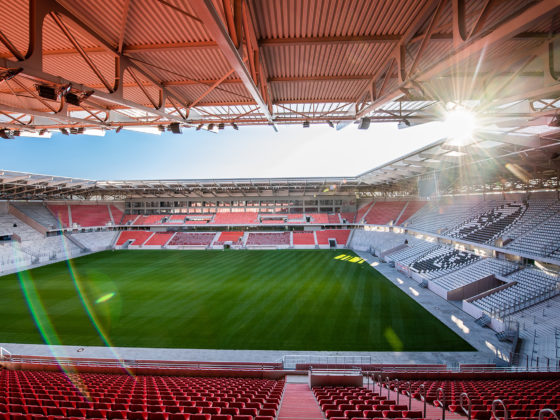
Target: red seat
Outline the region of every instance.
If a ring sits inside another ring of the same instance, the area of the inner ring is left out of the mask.
[[[220,414],[221,408],[219,407],[203,407],[201,413],[209,414],[214,415]]]
[[[132,412],[128,412],[127,417],[131,420],[145,420],[147,417],[147,413],[142,411],[136,411]]]
[[[234,416],[239,415],[239,408],[232,407],[228,407],[226,408],[222,408],[220,414]]]
[[[183,407],[183,413],[196,414],[198,414],[202,412],[202,407],[195,406],[193,407],[189,406],[187,407]]]
[[[209,414],[191,414],[189,418],[189,420],[209,420],[211,419],[211,415]]]
[[[345,410],[344,412],[344,416],[350,419],[355,418],[360,418],[363,416],[363,412],[360,410]]]
[[[405,410],[404,412],[403,410],[403,417],[406,418],[413,418],[418,419],[423,417],[423,412],[421,411],[409,411]]]
[[[168,413],[168,420],[188,420],[190,416],[190,414],[176,413]]]
[[[117,411],[109,411],[106,413],[107,419],[126,419],[127,417],[127,411],[121,411],[115,410]]]
[[[257,416],[258,412],[256,408],[241,408],[239,411],[239,415],[249,415],[253,417]]]
[[[363,416],[367,418],[379,418],[383,417],[382,411],[376,410],[366,410],[363,412]]]

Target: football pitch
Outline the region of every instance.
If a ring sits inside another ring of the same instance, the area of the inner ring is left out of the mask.
[[[340,351],[474,351],[470,345],[366,263],[349,250],[220,251],[126,250],[107,251],[6,276],[0,278],[0,342],[21,343],[135,347],[213,349]]]

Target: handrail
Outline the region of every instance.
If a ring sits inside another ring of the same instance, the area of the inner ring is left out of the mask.
[[[426,418],[427,407],[426,402],[426,397],[425,399],[426,394],[425,385],[423,384],[422,383],[419,387],[419,392],[421,399],[424,403],[423,414],[423,418]]]
[[[399,398],[400,394],[399,385],[399,380],[397,379],[396,378],[393,382],[393,383],[396,388],[397,397],[396,400],[396,404],[399,405]]]
[[[471,401],[467,393],[461,393],[460,396],[460,406],[463,411],[467,416],[467,420],[471,420],[472,408],[472,406]],[[464,405],[465,399],[467,404],[468,404],[466,409]]]
[[[441,420],[445,420],[445,403],[446,403],[444,390],[442,388],[438,388],[437,391],[437,397],[436,401],[442,408],[442,415]],[[440,393],[441,395],[441,400],[440,397]]]
[[[4,347],[0,347],[0,360],[10,360],[12,356],[11,352],[10,352],[6,349]]]
[[[385,382],[387,389],[387,399],[391,400],[390,399],[390,391],[391,393],[390,384],[390,379],[388,376],[385,378]]]
[[[411,387],[412,385],[410,381],[407,381],[408,387],[407,391],[406,392],[409,398],[408,406],[408,410],[411,411],[411,407],[412,393]]]
[[[498,404],[501,404],[504,410],[504,416],[503,420],[508,420],[509,416],[507,408],[504,403],[501,399],[497,399],[492,402],[491,410],[492,414],[492,419],[498,420],[500,419],[496,414],[496,409]]]
[[[381,374],[378,374],[377,377],[377,382],[379,389],[379,395],[382,396],[382,384],[383,380]]]
[[[552,415],[556,420],[560,420],[560,419],[557,413],[553,410],[549,408],[544,408],[539,411],[539,415],[538,419],[540,420],[544,420],[544,415],[547,414],[552,414]]]

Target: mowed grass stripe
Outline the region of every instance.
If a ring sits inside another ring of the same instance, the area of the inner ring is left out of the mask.
[[[110,343],[116,346],[263,350],[340,351],[465,351],[474,349],[370,266],[338,258],[343,254],[356,258],[352,252],[311,250],[301,251],[108,251],[71,260],[70,267],[103,330],[107,332]],[[58,263],[26,272],[23,276],[30,276],[61,342],[70,345],[104,345],[82,304],[67,263]],[[5,293],[0,295],[0,328],[5,342],[40,343],[53,337],[42,337],[35,326],[16,274],[0,278],[0,286]]]

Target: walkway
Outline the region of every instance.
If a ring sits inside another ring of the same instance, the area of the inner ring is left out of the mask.
[[[307,420],[324,420],[323,415],[312,392],[307,384],[297,383],[287,383],[285,389],[282,402],[278,416],[278,420],[304,419]]]

